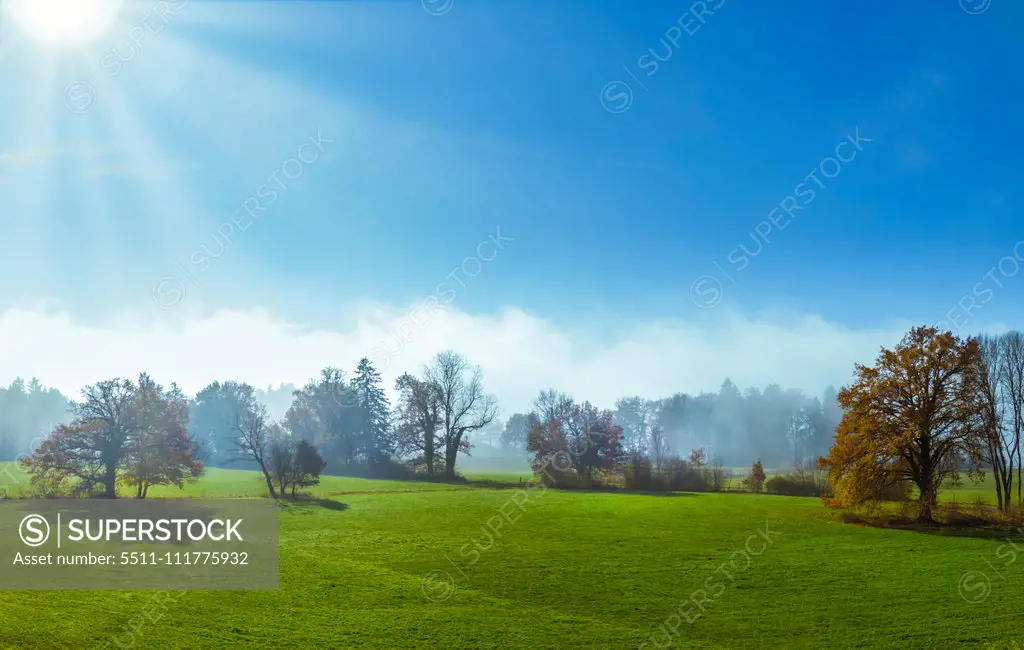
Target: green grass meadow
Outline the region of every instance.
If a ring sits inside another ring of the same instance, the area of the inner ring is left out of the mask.
[[[815,499],[731,493],[650,495],[493,487],[482,481],[518,483],[518,476],[487,475],[465,484],[398,482],[326,477],[307,503],[282,503],[280,515],[280,589],[273,592],[179,592],[152,616],[140,619],[156,592],[0,592],[0,648],[611,648],[666,648],[665,623],[675,627],[671,648],[876,648],[1008,647],[1024,635],[1024,556],[1007,566],[1006,539],[869,528],[841,523]],[[186,489],[151,489],[153,497],[259,497],[266,491],[261,476],[252,472],[214,469]],[[1024,555],[1024,535],[1013,540]],[[682,604],[692,623],[678,616]]]

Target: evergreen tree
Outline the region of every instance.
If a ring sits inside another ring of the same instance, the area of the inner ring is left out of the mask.
[[[360,360],[351,384],[356,396],[358,430],[357,437],[366,454],[367,460],[371,465],[376,464],[391,456],[395,449],[394,441],[391,435],[390,418],[390,404],[381,385],[381,376],[367,357]]]

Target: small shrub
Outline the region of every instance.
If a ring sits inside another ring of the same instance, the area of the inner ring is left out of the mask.
[[[648,490],[652,489],[654,484],[653,469],[650,460],[640,454],[633,453],[624,472],[625,484],[627,489],[644,490]]]
[[[916,517],[917,505],[907,499],[900,502],[899,517],[904,520],[911,520]]]
[[[685,491],[704,492],[711,491],[711,484],[708,474],[699,467],[678,457],[670,457],[664,461],[662,465],[657,471],[657,476],[664,486],[664,490],[677,491]]]
[[[710,491],[710,483],[701,468],[677,456],[672,456],[664,459],[658,468],[654,468],[649,459],[640,454],[635,454],[631,458],[624,472],[625,485],[627,489],[650,491],[688,491],[703,492]]]
[[[811,497],[821,497],[823,493],[822,486],[812,478],[801,477],[790,474],[786,475],[773,476],[766,481],[764,486],[766,493],[788,496]]]
[[[556,487],[562,489],[581,489],[592,486],[586,477],[578,474],[572,469],[561,470],[553,466],[553,464],[544,468],[540,475],[540,482],[547,487]]]
[[[824,499],[828,499],[832,496],[831,485],[826,473],[816,468],[813,464],[805,462],[798,462],[791,471],[786,474],[775,476],[767,480],[765,484],[765,490],[770,493],[788,496],[815,496]]]
[[[936,519],[953,527],[978,527],[983,526],[990,521],[997,519],[999,514],[997,508],[992,508],[987,512],[981,504],[974,505],[955,503],[939,503],[937,507]]]

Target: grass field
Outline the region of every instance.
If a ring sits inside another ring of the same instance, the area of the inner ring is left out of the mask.
[[[898,647],[902,648],[999,647],[1023,636],[1024,558],[1004,567],[1008,556],[995,554],[1005,540],[965,535],[874,529],[840,523],[814,499],[741,494],[677,494],[661,496],[529,490],[520,510],[508,505],[519,489],[327,477],[314,491],[322,502],[281,505],[280,589],[275,592],[182,592],[156,621],[145,620],[131,636],[127,624],[152,598],[153,592],[0,592],[0,647],[81,648],[134,644],[138,648],[309,647],[332,648],[608,648],[665,647],[666,637],[658,628],[700,589],[707,591],[703,612],[693,604],[684,608],[693,623],[675,617],[673,647],[750,648]],[[215,470],[184,491],[164,488],[150,492],[154,496],[258,497],[265,489],[260,475],[241,471]],[[485,524],[504,510],[514,519],[489,535]],[[475,562],[463,552],[473,538],[482,547]],[[991,595],[978,587],[978,571],[989,576]]]

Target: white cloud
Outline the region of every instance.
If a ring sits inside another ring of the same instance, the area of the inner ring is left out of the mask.
[[[664,321],[646,323],[599,338],[582,331],[563,328],[513,307],[492,315],[473,315],[449,309],[413,313],[421,327],[405,317],[407,310],[372,304],[357,307],[344,329],[314,330],[261,311],[224,311],[174,324],[124,316],[114,325],[92,326],[77,322],[69,314],[37,308],[0,311],[0,383],[31,375],[74,396],[86,384],[116,376],[134,376],[144,369],[165,385],[173,381],[192,394],[213,379],[245,380],[259,387],[286,382],[301,385],[328,364],[351,370],[362,355],[374,358],[389,388],[402,371],[417,372],[437,351],[451,347],[483,367],[487,390],[496,394],[505,414],[525,408],[540,389],[555,388],[608,407],[622,395],[666,396],[679,391],[715,390],[726,376],[742,387],[772,384],[801,388],[817,396],[828,383],[839,385],[849,380],[855,362],[873,361],[881,345],[892,346],[907,328],[852,330],[812,316],[752,317],[721,311],[700,322]]]

